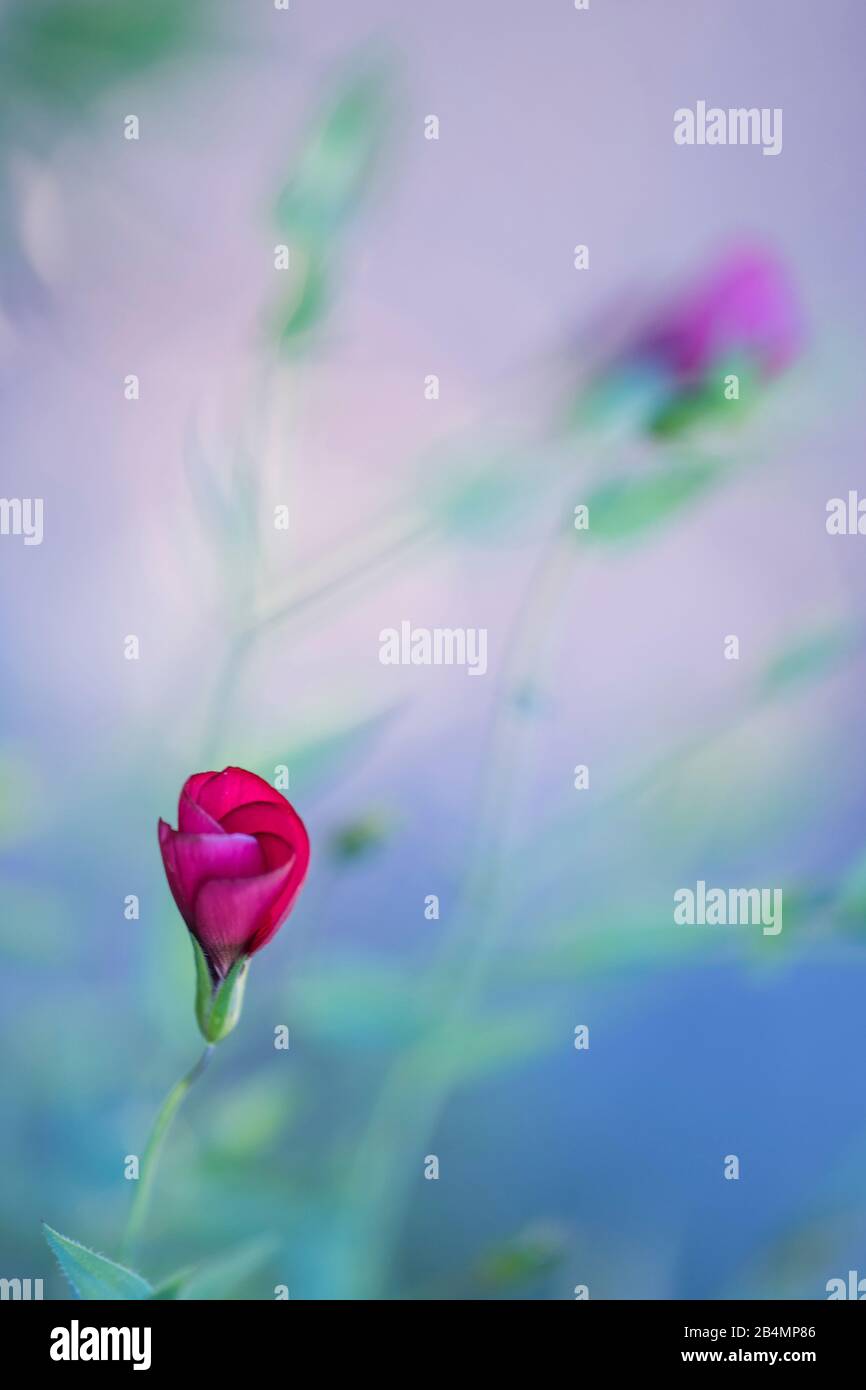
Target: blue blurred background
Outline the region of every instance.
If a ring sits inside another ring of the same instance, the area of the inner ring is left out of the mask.
[[[69,1296],[40,1235],[40,1221],[115,1257],[130,1197],[123,1159],[140,1151],[161,1096],[196,1053],[191,950],[163,879],[155,831],[190,772],[240,763],[272,780],[282,765],[314,846],[310,877],[290,922],[252,967],[244,1016],[181,1112],[166,1148],[139,1266],[152,1279],[197,1266],[192,1296],[271,1298],[469,1298],[633,1298],[824,1297],[827,1279],[866,1269],[866,1090],[861,1075],[866,949],[863,540],[826,534],[826,506],[863,476],[862,7],[854,0],[666,0],[666,4],[498,0],[260,5],[78,0],[7,0],[0,8],[0,363],[4,436],[0,495],[44,498],[44,544],[0,536],[0,883],[2,1154],[0,1275],[45,1278],[47,1297]],[[741,245],[759,245],[786,270],[803,324],[795,358],[773,381],[746,381],[749,408],[651,429],[645,401],[666,383],[613,370],[636,334]],[[785,929],[673,927],[672,893],[703,878],[709,885],[782,887]],[[697,102],[784,109],[784,149],[676,147],[672,114]],[[380,665],[378,633],[402,622],[489,630],[489,671]],[[608,519],[592,540],[571,526],[579,503]],[[725,1155],[739,1155],[740,1181],[723,1180]],[[739,636],[740,661],[723,659],[726,635]],[[574,245],[589,246],[589,270],[574,269]],[[574,790],[575,765],[589,766],[590,789]],[[290,1051],[272,1046],[278,1024],[290,1027]],[[286,244],[292,268],[274,270],[275,246]]]

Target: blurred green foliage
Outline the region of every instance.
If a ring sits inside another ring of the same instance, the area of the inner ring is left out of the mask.
[[[203,7],[199,0],[94,0],[7,0],[0,17],[0,112],[25,100],[44,108],[67,108],[79,112],[93,103],[107,87],[189,49],[202,37]]]
[[[602,482],[585,500],[589,510],[589,528],[574,532],[579,541],[588,544],[631,541],[657,529],[704,495],[720,479],[722,466],[715,460],[693,457],[681,460],[665,461],[644,476],[637,475]]]
[[[340,861],[354,861],[381,847],[387,840],[393,829],[394,821],[393,817],[381,809],[375,808],[367,811],[338,828],[332,833],[330,842],[332,854]]]
[[[394,104],[393,79],[388,65],[380,60],[354,66],[322,104],[304,138],[288,178],[277,199],[274,211],[275,230],[290,248],[290,288],[276,315],[277,337],[283,348],[293,348],[324,322],[333,298],[337,256],[346,227],[367,199],[386,152]]]

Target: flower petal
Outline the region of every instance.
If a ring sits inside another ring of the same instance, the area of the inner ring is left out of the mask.
[[[221,831],[213,834],[196,834],[176,833],[173,838],[174,862],[183,899],[191,907],[198,923],[197,898],[202,884],[212,879],[236,879],[245,880],[263,873],[265,866],[264,857],[256,839],[252,836],[228,834]]]
[[[258,802],[239,807],[223,818],[223,827],[233,833],[254,834],[258,838],[268,869],[287,862],[287,856],[281,851],[279,842],[283,843],[294,858],[291,879],[291,901],[306,875],[310,854],[309,838],[303,822],[289,802],[282,798],[279,805]],[[271,933],[256,945],[256,950],[270,938]]]
[[[212,817],[194,800],[185,787],[180,796],[178,810],[178,827],[180,831],[188,833],[222,833],[222,828],[217,820]]]
[[[221,772],[208,776],[206,780],[197,785],[194,798],[199,806],[215,819],[222,822],[223,817],[236,808],[252,802],[272,802],[280,805],[289,806],[282,794],[263,779],[254,774],[235,767],[228,767]]]
[[[176,904],[187,926],[191,926],[192,920],[191,904],[187,904],[183,893],[175,856],[174,840],[177,833],[164,821],[160,818],[158,829],[160,850],[168,883]]]
[[[196,935],[218,972],[224,976],[239,955],[251,953],[259,947],[255,944],[258,933],[267,933],[261,945],[276,931],[297,889],[290,886],[295,882],[295,860],[287,865],[253,878],[228,880],[210,880],[201,887],[196,902]]]

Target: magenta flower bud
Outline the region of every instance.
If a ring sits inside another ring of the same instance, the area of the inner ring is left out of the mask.
[[[648,327],[630,354],[635,359],[661,366],[681,385],[696,384],[717,364],[733,358],[747,359],[761,377],[771,377],[785,368],[796,355],[802,338],[798,303],[789,279],[778,259],[764,250],[742,249],[728,253],[712,270],[701,277],[661,311],[655,323]]]
[[[232,766],[220,772],[196,773],[185,782],[179,802],[177,831],[160,819],[159,840],[166,875],[173,897],[193,939],[199,973],[198,1017],[207,1040],[218,1041],[236,1021],[247,960],[272,939],[290,912],[307,871],[310,849],[306,828],[295,810],[282,794],[257,775]]]
[[[600,370],[590,391],[588,419],[605,424],[612,421],[647,430],[652,435],[678,435],[695,424],[725,422],[737,416],[724,392],[725,378],[732,373],[743,382],[744,405],[757,397],[758,389],[789,366],[802,347],[803,330],[798,296],[781,262],[769,251],[745,247],[727,252],[715,265],[657,308],[649,320],[632,333]]]

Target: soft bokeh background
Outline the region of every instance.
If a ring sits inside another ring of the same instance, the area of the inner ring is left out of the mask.
[[[858,0],[596,1],[583,13],[566,0],[294,1],[287,14],[258,3],[9,0],[0,7],[0,351],[3,427],[0,495],[45,498],[45,543],[0,537],[1,1275],[44,1278],[51,1298],[69,1293],[40,1237],[39,1220],[115,1256],[130,1196],[123,1157],[140,1151],[160,1097],[196,1054],[191,951],[162,877],[155,831],[190,771],[239,762],[270,778],[283,763],[314,843],[313,869],[296,913],[251,971],[245,1015],[176,1121],[139,1264],[151,1279],[201,1263],[196,1296],[267,1298],[283,1283],[295,1298],[566,1298],[582,1283],[594,1298],[823,1297],[827,1279],[866,1268],[866,1087],[861,1066],[865,983],[864,540],[826,535],[825,504],[863,479],[862,6]],[[791,273],[807,327],[799,359],[732,424],[669,439],[649,436],[625,398],[590,429],[584,404],[603,346],[744,237],[769,249]],[[696,449],[719,470],[714,488],[593,546],[568,533],[572,509],[608,481],[686,467]],[[784,888],[785,930],[672,927],[672,892],[697,880]],[[671,113],[698,101],[784,109],[784,152],[675,147]],[[412,623],[489,629],[490,672],[380,666],[380,628]],[[590,765],[590,790],[572,789],[574,764]],[[292,271],[273,270],[279,242],[292,247]],[[574,244],[590,246],[590,270],[572,268]],[[140,637],[141,660],[123,660],[125,635]],[[741,1158],[740,1182],[721,1177],[729,1153]],[[123,399],[126,374],[140,376],[140,401]],[[729,633],[740,636],[740,662],[721,656]],[[440,1157],[440,1181],[424,1181],[426,1154]],[[292,1030],[287,1054],[271,1044],[279,1023]],[[572,1047],[579,1023],[591,1027],[589,1052]],[[273,507],[286,503],[291,529],[274,530]],[[124,920],[124,896],[135,893],[141,920]],[[142,138],[122,138],[132,112]]]

